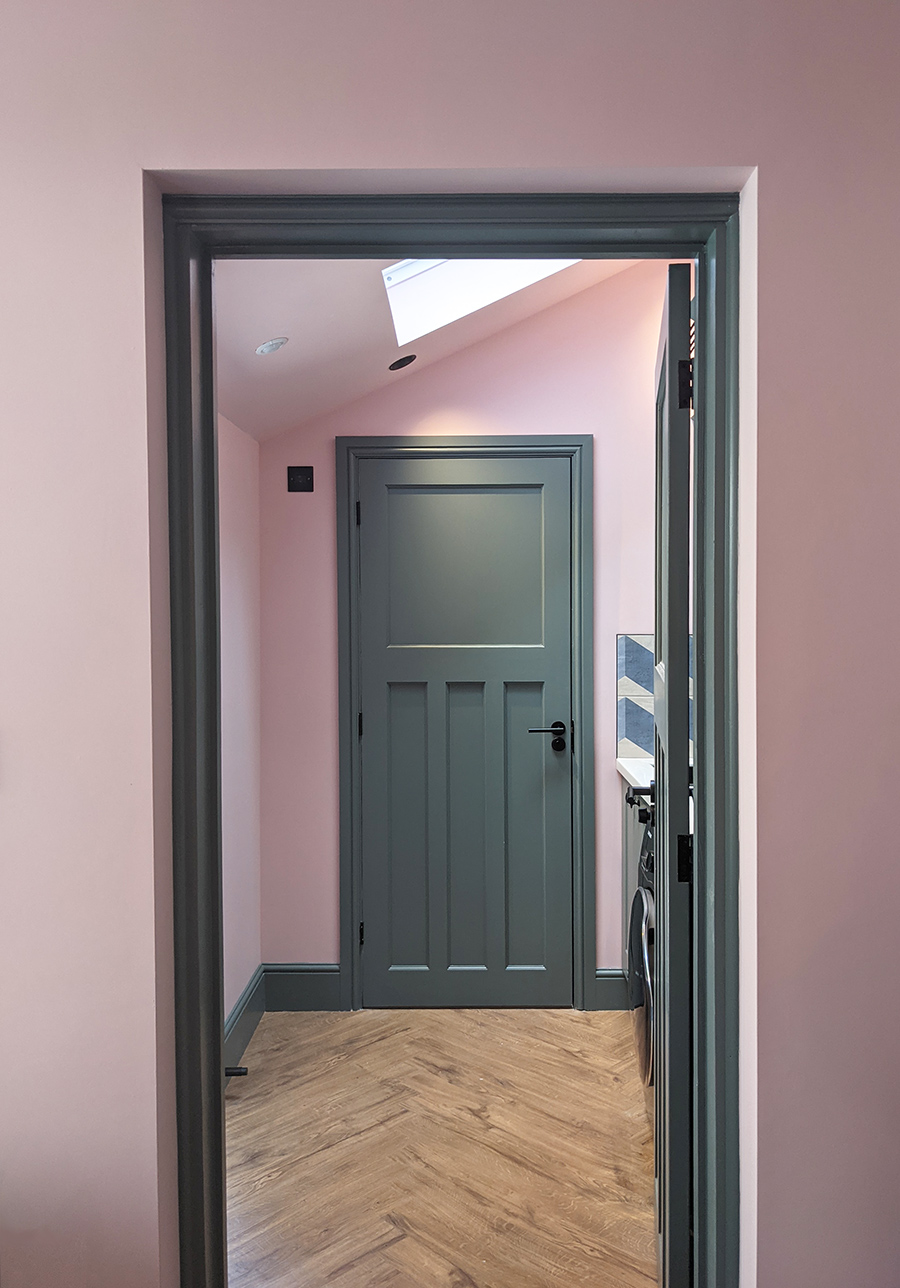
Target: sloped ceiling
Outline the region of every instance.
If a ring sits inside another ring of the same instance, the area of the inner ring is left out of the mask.
[[[478,342],[630,267],[635,260],[586,260],[398,349],[381,272],[392,260],[300,260],[219,260],[215,267],[215,291],[218,409],[224,416],[260,441],[349,403],[393,381],[407,379],[427,365]],[[278,336],[289,336],[289,343],[272,355],[258,356],[255,351],[262,342]],[[389,372],[389,363],[409,351],[417,353],[417,361],[399,372]]]

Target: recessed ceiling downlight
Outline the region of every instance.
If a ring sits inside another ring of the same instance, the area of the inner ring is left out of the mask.
[[[257,355],[267,355],[275,352],[282,348],[288,341],[288,337],[283,336],[271,339],[258,346],[255,351]]]
[[[389,365],[389,371],[396,371],[404,368],[416,360],[417,354],[408,354],[396,360]]]

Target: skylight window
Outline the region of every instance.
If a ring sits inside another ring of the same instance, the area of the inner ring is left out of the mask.
[[[402,346],[580,262],[576,259],[568,260],[406,259],[382,271],[398,345]]]

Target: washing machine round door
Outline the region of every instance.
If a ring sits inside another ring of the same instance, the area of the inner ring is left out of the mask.
[[[646,1085],[652,1085],[653,1079],[654,989],[653,962],[655,923],[653,893],[643,887],[638,887],[631,907],[628,954],[628,974],[629,996],[635,1040],[641,1076]]]

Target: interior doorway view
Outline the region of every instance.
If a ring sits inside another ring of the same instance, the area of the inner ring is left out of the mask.
[[[262,960],[270,992],[342,1006],[372,1005],[378,959],[396,947],[402,958],[385,966],[382,987],[413,989],[419,1004],[446,1004],[466,986],[470,1004],[626,1005],[622,969],[621,779],[616,771],[616,635],[653,627],[653,372],[666,265],[624,260],[570,262],[513,291],[400,346],[384,282],[388,261],[237,261],[216,267],[222,621],[223,767],[226,1012],[230,1012]],[[387,692],[395,708],[425,693],[412,685],[429,684],[428,748],[422,748],[423,726],[389,742]],[[439,951],[447,954],[444,987],[422,966]],[[474,733],[482,719],[482,787],[476,791]],[[289,333],[279,349],[257,356],[260,335]],[[563,722],[565,749],[554,748],[554,735],[526,732]],[[309,475],[312,491],[292,491],[288,473]],[[262,890],[260,917],[245,911]],[[392,372],[398,354],[416,361]]]
[[[481,1288],[535,1288],[599,1280],[680,1288],[697,1283],[696,1232],[708,1219],[707,1171],[695,1168],[710,1122],[696,1115],[695,1085],[712,1013],[699,1012],[693,979],[706,916],[697,912],[690,792],[689,651],[692,568],[717,572],[702,555],[706,519],[720,521],[697,426],[706,377],[700,354],[718,354],[722,335],[708,320],[709,262],[673,240],[674,260],[602,257],[571,240],[568,255],[422,257],[428,242],[398,240],[395,257],[305,253],[249,259],[246,226],[239,258],[216,255],[215,361],[197,373],[198,387],[216,370],[215,408],[213,467],[216,636],[215,711],[217,864],[209,870],[221,892],[219,977],[210,974],[202,936],[182,984],[209,979],[201,1014],[219,1023],[220,1107],[204,1074],[205,1122],[225,1122],[227,1227],[184,1234],[183,1258],[218,1256],[233,1288],[245,1285],[469,1282]],[[652,1087],[643,1086],[623,965],[632,868],[625,820],[637,800],[655,821],[656,865],[640,869],[656,908],[654,968],[642,978],[643,1000],[653,994]],[[621,667],[620,638],[652,641],[654,680],[642,694]],[[199,1152],[181,1149],[182,1186],[216,1187],[214,1137]],[[694,816],[707,826],[706,742],[694,727]],[[206,916],[178,894],[179,916]],[[181,1051],[195,1041],[181,1011]],[[182,1060],[181,1087],[195,1077]]]
[[[282,742],[283,768],[266,757],[267,673],[283,643],[261,627],[258,641],[260,749],[231,723],[258,681],[247,665],[246,628],[235,638],[235,596],[255,542],[241,524],[237,495],[258,489],[260,588],[245,603],[263,622],[301,604],[322,629],[324,572],[305,554],[304,543],[267,540],[264,518],[277,497],[297,514],[315,503],[323,483],[319,446],[336,455],[327,526],[337,547],[337,658],[351,659],[334,724],[350,773],[340,787],[350,811],[339,822],[351,860],[343,897],[360,929],[352,958],[361,1008],[515,1008],[502,1023],[524,1066],[511,1069],[493,1038],[498,1019],[482,1009],[453,1038],[450,1017],[424,1027],[414,1014],[362,1028],[349,1016],[322,1024],[324,1002],[297,994],[285,1003],[302,1008],[275,1022],[277,999],[239,1059],[249,1075],[228,1090],[232,1281],[264,1282],[266,1257],[301,1267],[318,1245],[314,1226],[297,1240],[273,1233],[290,1214],[301,1168],[287,1189],[259,1181],[285,1140],[317,1133],[289,1087],[297,1076],[319,1117],[340,1087],[341,1119],[330,1124],[346,1149],[360,1126],[346,1106],[350,1089],[318,1069],[366,1034],[368,1086],[362,1119],[383,1101],[418,1123],[416,1146],[389,1127],[356,1154],[357,1165],[380,1175],[390,1154],[397,1170],[377,1202],[387,1222],[405,1222],[402,1248],[379,1254],[362,1218],[333,1192],[329,1203],[361,1225],[352,1251],[375,1277],[391,1262],[408,1269],[410,1241],[479,1283],[475,1267],[445,1242],[436,1250],[432,1222],[410,1202],[423,1188],[422,1152],[456,1197],[450,1209],[459,1224],[479,1224],[459,1194],[484,1164],[483,1141],[462,1131],[446,1076],[428,1071],[458,1046],[492,1123],[499,1108],[521,1121],[508,1135],[510,1149],[532,1115],[564,1115],[564,1096],[529,1096],[529,1080],[549,1065],[557,1085],[579,1088],[561,1130],[559,1166],[578,1133],[576,1111],[604,1088],[592,1125],[613,1139],[629,1180],[603,1187],[631,1241],[631,1254],[584,1216],[585,1272],[625,1259],[619,1273],[639,1284],[655,1274],[652,1130],[624,1015],[568,1033],[544,1008],[573,1008],[589,941],[591,973],[617,959],[621,946],[595,948],[598,901],[590,899],[576,931],[575,890],[584,891],[584,825],[595,839],[596,766],[607,789],[615,772],[617,740],[598,748],[593,730],[595,631],[602,638],[600,705],[611,716],[618,633],[654,625],[654,359],[666,285],[666,264],[542,264],[540,281],[515,282],[508,262],[501,301],[485,300],[495,263],[468,265],[467,284],[483,283],[477,309],[428,332],[444,350],[429,363],[427,350],[393,373],[390,384],[347,402],[339,384],[325,432],[307,417],[260,442],[258,471],[247,467],[256,447],[234,421],[257,425],[277,381],[280,399],[310,360],[289,348],[310,313],[320,334],[331,327],[351,389],[363,384],[348,358],[354,335],[335,300],[342,275],[376,286],[360,348],[387,332],[377,376],[404,355],[389,285],[398,268],[365,262],[272,265],[293,281],[294,298],[281,308],[243,347],[254,356],[260,406],[221,426],[221,543],[226,974],[256,906],[243,901],[233,882],[246,874],[248,849],[259,849],[260,934],[267,918],[266,806],[287,768],[295,868],[322,861],[303,846],[329,799],[304,788],[305,767]],[[388,421],[399,393],[416,404],[412,430],[445,409],[493,396],[507,433],[340,434]],[[249,401],[247,388],[232,392],[229,352],[254,264],[218,271],[220,406]],[[616,888],[622,843],[608,823],[589,859],[605,915],[614,889],[616,928],[628,891]],[[610,475],[598,488],[603,512],[616,492],[627,494],[617,533],[592,533],[595,439]],[[277,689],[313,704],[329,676],[305,667],[299,647]],[[588,1044],[588,1090],[548,1048],[550,1035]],[[513,1238],[485,1282],[519,1284],[527,1270]],[[602,587],[628,579],[631,595],[622,609],[594,612],[595,563]],[[337,741],[323,714],[296,713],[320,755]],[[535,433],[547,411],[522,419],[520,388],[552,403],[557,419],[542,436]],[[260,783],[260,840],[251,847],[242,815],[256,774]],[[401,315],[407,329],[433,323],[442,293],[461,310],[460,283],[437,281],[425,324]],[[555,1247],[557,1207],[537,1205],[532,1236]],[[414,1070],[415,1094],[396,1096],[398,1035]],[[265,459],[286,434],[298,456],[270,478]],[[330,1193],[328,1151],[304,1157],[318,1188]],[[300,565],[304,593],[271,574],[290,560]],[[608,409],[613,386],[629,392],[634,405],[617,417]],[[515,1158],[523,1194],[536,1186],[533,1160]],[[603,805],[618,822],[621,788],[616,780]],[[256,355],[268,331],[285,331],[280,347]],[[403,282],[426,287],[434,266]],[[303,470],[314,491],[289,490]],[[440,1095],[446,1121],[430,1117]],[[464,344],[476,319],[482,338]],[[322,1083],[324,1107],[309,1083]],[[269,1233],[246,1238],[262,1221]],[[364,311],[356,298],[353,327]]]

